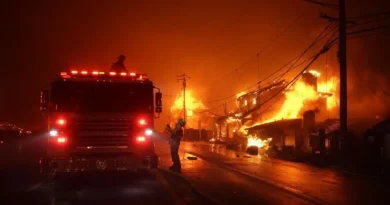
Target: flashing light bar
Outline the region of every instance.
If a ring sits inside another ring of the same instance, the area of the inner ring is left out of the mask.
[[[76,70],[72,70],[68,72],[61,72],[60,74],[62,78],[70,78],[78,76],[87,77],[98,77],[104,76],[120,78],[129,78],[139,80],[146,80],[148,79],[146,74],[142,74],[131,72],[121,72],[109,71],[111,72],[95,71],[89,72],[85,70],[80,71]]]

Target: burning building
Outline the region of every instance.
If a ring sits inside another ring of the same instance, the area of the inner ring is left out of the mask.
[[[237,133],[242,136],[247,136],[247,144],[251,144],[249,140],[256,142],[253,138],[254,135],[262,142],[271,137],[273,145],[283,148],[293,149],[299,145],[308,149],[309,143],[308,134],[302,134],[303,127],[311,127],[306,123],[324,120],[327,118],[327,111],[336,108],[337,102],[334,94],[336,85],[333,78],[327,82],[318,83],[319,72],[311,70],[304,73],[299,80],[291,86],[287,86],[287,83],[283,80],[275,82],[270,85],[258,89],[252,92],[245,93],[237,98],[238,104],[237,111],[227,116],[221,117],[217,119],[217,123],[221,126],[226,125],[226,132],[231,132],[228,127],[232,127],[240,132]],[[235,120],[234,125],[230,125],[232,117]],[[313,115],[311,119],[307,111]],[[262,143],[257,143],[259,148]]]

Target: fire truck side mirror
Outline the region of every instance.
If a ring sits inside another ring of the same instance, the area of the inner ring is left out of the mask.
[[[155,92],[155,108],[156,106],[155,111],[157,113],[161,113],[162,111],[162,94],[161,92],[157,92],[156,94]]]
[[[47,111],[48,109],[48,103],[49,105],[48,101],[49,102],[48,92],[47,90],[43,90],[41,91],[40,100],[40,110],[43,111]]]

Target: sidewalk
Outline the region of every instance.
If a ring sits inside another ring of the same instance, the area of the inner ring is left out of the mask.
[[[352,176],[345,176],[342,172],[338,172],[331,169],[323,169],[302,163],[297,163],[264,157],[258,156],[250,156],[245,153],[226,150],[224,146],[205,143],[195,143],[183,142],[182,148],[185,152],[193,154],[205,160],[258,178],[262,180],[285,186],[295,190],[299,190],[304,194],[317,198],[330,204],[385,204],[383,196],[390,194],[390,191],[385,182],[372,180],[364,177]]]

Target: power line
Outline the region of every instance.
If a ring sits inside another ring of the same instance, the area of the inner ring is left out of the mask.
[[[351,17],[347,17],[348,19],[352,19],[367,18],[375,17],[377,16],[390,15],[390,11],[386,11],[382,12],[374,13],[370,14],[367,14],[359,16]]]
[[[206,101],[202,103],[209,103],[218,102],[224,100],[229,99],[233,97],[235,97],[240,93],[237,93],[230,95],[222,98],[210,101]],[[240,92],[245,92],[252,89],[252,88],[257,86],[257,84],[250,86],[245,89],[242,91]]]
[[[377,23],[381,21],[388,20],[390,19],[390,16],[385,16],[387,17],[377,19],[373,19],[368,21],[361,22],[353,26],[353,27],[367,24],[372,23]]]
[[[296,82],[299,77],[306,71],[309,66],[311,66],[314,61],[322,54],[329,50],[329,47],[327,46],[325,46],[311,61],[308,65],[297,74],[285,87],[262,103],[263,104],[258,105],[245,113],[250,113],[257,109],[263,105],[268,102],[275,97],[285,90]],[[243,117],[245,117],[244,115]]]
[[[257,109],[263,105],[271,100],[283,91],[285,90],[294,84],[301,75],[306,71],[309,66],[311,66],[314,61],[322,54],[328,51],[330,47],[333,43],[333,41],[332,40],[332,44],[329,44],[323,47],[320,52],[317,53],[306,67],[295,76],[285,87],[278,92],[276,93],[261,104],[260,104],[248,111],[247,112],[247,113],[251,113],[252,111]],[[208,109],[210,110],[218,108],[224,105],[221,105],[214,108]],[[234,101],[229,101],[228,103],[235,101],[236,99],[232,100]]]
[[[295,68],[297,68],[293,66],[307,53],[308,49],[309,50],[320,41],[328,35],[329,34],[324,32],[326,32],[333,24],[333,22],[329,24],[323,29],[323,30],[309,46],[307,49],[306,49],[293,60],[294,61],[296,61],[283,73],[277,78],[273,79],[277,81],[278,81],[289,72]],[[325,35],[323,35],[324,33],[325,33]],[[290,64],[292,62],[291,60]],[[286,65],[288,65],[287,63]]]
[[[256,58],[257,58],[258,62],[259,55],[263,53],[266,49],[278,40],[283,34],[287,32],[287,30],[291,28],[300,18],[304,16],[305,13],[301,13],[303,14],[298,15],[287,27],[267,44],[259,51],[257,52],[256,56],[254,56],[252,57],[242,64],[237,68],[227,74],[226,77],[231,75],[231,74],[236,72],[241,69],[246,65]],[[218,82],[221,79],[223,79],[222,76],[221,78],[210,85],[216,84],[214,83]],[[259,65],[259,62],[258,63]]]
[[[383,25],[385,26],[380,26],[366,29],[356,30],[358,31],[347,32],[347,35],[352,35],[361,33],[373,31],[385,29],[389,29],[390,27],[390,25]]]
[[[331,23],[326,26],[316,38],[309,46],[308,48],[307,48],[301,53],[288,62],[260,81],[256,84],[249,87],[242,91],[244,91],[245,92],[256,86],[262,82],[268,79],[289,65],[294,61],[295,61],[286,72],[284,72],[281,76],[277,76],[278,80],[280,80],[284,75],[305,62],[306,62],[312,58],[314,58],[315,55],[312,57],[299,64],[296,67],[295,65],[304,55],[305,53],[321,40],[327,35],[323,36],[323,35],[332,25],[334,23]],[[203,102],[206,103],[211,103],[216,102],[234,97],[240,93],[236,93],[219,99]],[[275,81],[276,78],[273,78],[275,79],[269,82],[269,83]]]
[[[377,35],[385,33],[390,32],[390,30],[385,30],[381,32],[372,33],[370,34],[360,35],[349,37],[348,38],[348,39],[352,39],[359,38],[367,37],[375,35]]]
[[[326,3],[327,2],[322,2],[311,0],[304,0],[310,3],[316,4],[327,7],[335,9],[338,9],[338,5],[334,4]]]

